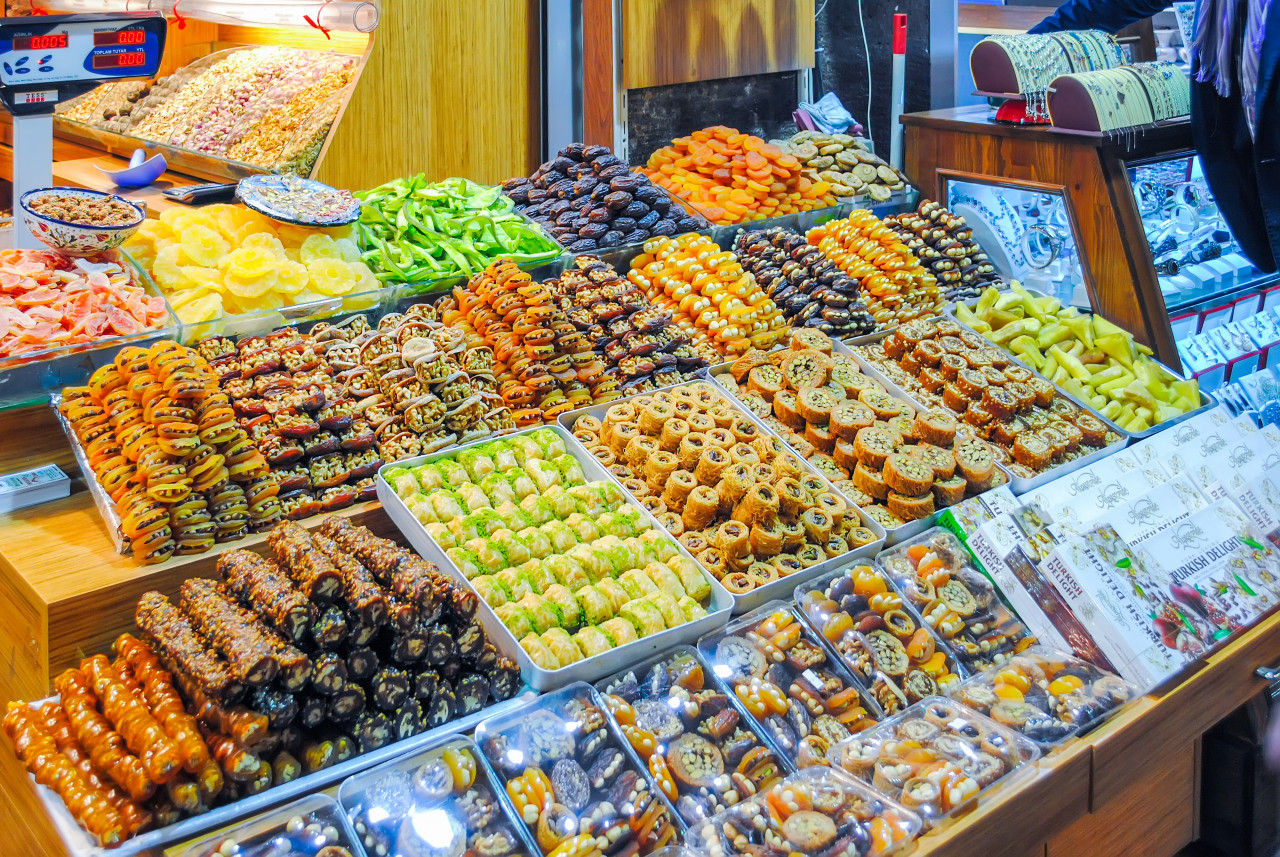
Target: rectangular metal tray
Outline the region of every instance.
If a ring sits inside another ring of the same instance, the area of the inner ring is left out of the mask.
[[[712,591],[708,615],[696,621],[646,637],[556,670],[547,670],[537,666],[483,597],[479,597],[479,613],[487,633],[501,651],[519,663],[526,683],[538,691],[553,690],[576,681],[594,682],[650,654],[691,640],[728,621],[733,598],[715,579],[707,575]],[[385,511],[419,555],[437,564],[443,571],[473,592],[474,588],[385,480],[384,473],[390,467],[408,468],[457,455],[473,447],[492,442],[496,438],[487,438],[474,443],[385,465],[379,471],[376,478],[378,496]],[[549,425],[531,428],[517,434],[548,429],[560,435],[568,452],[579,461],[589,481],[611,481],[634,501],[614,478],[561,426]],[[652,515],[637,503],[650,525],[659,532],[666,532]],[[672,539],[681,555],[696,562],[676,540]]]
[[[864,546],[779,579],[741,595],[729,594],[733,602],[733,615],[737,616],[755,609],[764,603],[781,598],[785,599],[798,583],[812,579],[854,559],[873,557],[884,545],[885,531],[880,525],[866,516],[861,509],[854,507],[863,525],[877,535],[876,540]],[[607,410],[614,405],[637,398],[633,396],[561,415],[558,421],[561,427],[571,436],[573,423],[583,415],[590,415],[602,420]],[[741,407],[733,398],[718,390],[734,408],[772,438],[776,436],[754,416]],[[818,477],[834,492],[838,494],[834,486],[801,458],[802,466],[808,474]],[[699,370],[698,375],[704,374],[705,370]]]
[[[448,735],[470,733],[482,720],[526,706],[537,695],[526,688],[514,697],[420,734],[348,760],[255,795],[128,840],[118,848],[102,849],[80,828],[57,795],[47,788],[35,786],[49,816],[71,854],[99,857],[130,857],[141,854],[158,854],[173,845],[191,841],[208,832],[227,826],[303,796],[321,791],[355,774],[402,755],[414,753]],[[31,703],[34,707],[58,697]],[[28,773],[31,782],[35,785],[34,777]]]
[[[1016,495],[1020,495],[1071,473],[1087,465],[1118,452],[1126,447],[1131,435],[1095,410],[1054,384],[1057,394],[1094,416],[1119,435],[1119,440],[1097,451],[1051,468],[1033,477],[1020,477],[1010,472],[1009,489]],[[893,383],[875,366],[867,362],[851,351],[852,356],[865,373],[881,383],[892,391],[896,391],[920,409],[929,410],[914,397]],[[864,336],[845,340],[843,344],[849,346],[876,343],[888,336],[891,331],[880,331]],[[1024,366],[1037,377],[1044,377]],[[964,325],[957,322],[964,330],[971,330]]]
[[[1166,421],[1157,424],[1142,432],[1127,432],[1134,441],[1144,439],[1187,420],[1215,407],[1220,403],[1218,399],[1207,391],[1200,389],[1200,403],[1199,407]],[[1184,381],[1188,378],[1152,357],[1154,363],[1176,380]],[[1027,365],[1016,355],[996,343],[991,342],[999,347],[1018,365],[1034,372],[1033,368]],[[955,314],[956,303],[950,303],[944,309],[944,314],[952,318],[962,325],[967,327]],[[1049,297],[1043,293],[1033,289],[1025,289],[1032,297]],[[965,303],[970,310],[974,305]]]
[[[886,535],[885,549],[913,537],[937,525],[938,520],[944,509],[940,509],[923,518],[908,522],[896,528],[884,528]],[[737,403],[732,393],[719,378],[729,371],[731,363],[724,363],[707,369],[707,375],[722,391]],[[885,385],[890,395],[907,403],[918,409],[918,403],[895,385],[888,383],[881,376],[874,379]],[[756,422],[772,436],[776,437],[793,452],[800,454],[780,435],[761,420]],[[852,353],[839,340],[833,340],[835,352],[854,359]],[[996,466],[1003,475],[1007,483],[1013,476],[1001,466]],[[838,491],[832,482],[832,489]],[[825,475],[819,474],[825,479]]]
[[[121,527],[121,518],[114,502],[102,486],[92,471],[83,448],[69,423],[59,410],[62,399],[61,393],[52,393],[50,397],[50,404],[57,422],[65,435],[83,479],[98,512],[118,553],[127,554],[131,549],[129,540],[123,533]]]

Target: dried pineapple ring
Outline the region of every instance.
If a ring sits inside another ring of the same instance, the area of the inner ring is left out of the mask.
[[[355,287],[356,279],[349,265],[338,258],[318,258],[307,265],[312,287],[321,294],[331,296],[349,294]]]
[[[334,239],[327,234],[316,233],[308,236],[301,243],[298,253],[300,262],[307,264],[323,259],[341,260],[342,256],[341,251]]]
[[[234,274],[242,278],[255,278],[274,273],[277,260],[275,256],[261,249],[250,247],[239,247],[226,255],[218,266],[225,273]]]

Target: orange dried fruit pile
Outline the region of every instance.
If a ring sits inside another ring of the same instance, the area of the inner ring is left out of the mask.
[[[732,224],[836,205],[837,201],[828,182],[811,180],[801,174],[801,165],[795,156],[759,138],[725,126],[713,126],[676,139],[651,155],[643,172],[715,224]]]

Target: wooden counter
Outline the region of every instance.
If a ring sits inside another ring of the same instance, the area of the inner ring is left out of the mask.
[[[1044,756],[1034,767],[989,791],[975,812],[921,838],[916,853],[949,857],[1061,857],[1131,853],[1152,857],[1171,857],[1196,836],[1199,801],[1199,738],[1208,729],[1265,687],[1253,670],[1280,660],[1280,613],[1275,613],[1208,658],[1201,668],[1158,697],[1146,697],[1127,706],[1098,729]],[[216,554],[174,560],[146,569],[115,553],[104,526],[79,478],[70,497],[0,517],[0,603],[7,604],[0,628],[0,699],[36,698],[48,694],[50,674],[74,664],[86,654],[106,651],[117,634],[132,627],[133,605],[140,593],[153,587],[172,595],[187,576],[213,576]],[[65,854],[41,806],[35,790],[7,746],[0,751],[0,854]],[[48,409],[36,408],[0,415],[0,437],[23,437],[23,444],[0,443],[0,473],[53,461],[78,476],[70,452]],[[375,503],[342,513],[384,535],[395,536],[394,526]],[[235,543],[234,547],[261,549],[261,536]]]
[[[1192,152],[1188,121],[1149,129],[1139,136],[1111,137],[1044,127],[1018,127],[993,122],[985,105],[903,115],[905,172],[926,198],[943,199],[947,180],[965,180],[1062,194],[1073,224],[1089,296],[1096,311],[1135,334],[1138,339],[1153,348],[1159,360],[1176,369],[1181,366],[1150,251],[1145,238],[1127,170],[1130,163]]]

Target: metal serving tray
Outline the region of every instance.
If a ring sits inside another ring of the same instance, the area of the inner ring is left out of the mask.
[[[36,789],[54,826],[72,854],[99,857],[129,857],[141,854],[159,854],[173,845],[191,841],[202,835],[271,809],[303,796],[321,791],[357,773],[403,755],[415,753],[449,735],[469,733],[483,720],[510,711],[520,710],[537,695],[526,688],[512,698],[409,738],[275,787],[208,812],[138,836],[113,849],[101,849],[88,834],[80,828],[56,794],[40,785]],[[34,707],[47,701],[57,701],[57,696],[31,703]],[[34,785],[34,776],[27,774]]]
[[[938,510],[923,518],[908,522],[898,527],[890,528],[883,528],[886,534],[885,549],[914,537],[937,524],[943,510]],[[720,378],[728,373],[732,363],[723,363],[706,370],[709,378],[736,404],[740,404],[728,387]],[[909,404],[914,408],[920,409],[918,404],[896,385],[886,384],[883,378],[874,378],[880,383],[884,384],[890,395]],[[772,436],[776,437],[794,453],[799,454],[785,439],[761,420],[757,420],[758,424]],[[835,352],[853,358],[852,353],[839,340],[833,340]],[[996,466],[1006,481],[1000,484],[1007,484],[1012,477],[1001,465]],[[840,493],[831,480],[827,480],[831,485],[832,489]],[[818,474],[826,479],[825,474]]]
[[[1119,440],[1094,452],[1053,467],[1033,477],[1020,477],[1005,469],[1010,475],[1009,488],[1016,495],[1020,495],[1071,473],[1096,461],[1121,451],[1128,443],[1130,434],[1101,414],[1097,410],[1054,385],[1057,394],[1094,416],[1119,435]],[[866,374],[883,384],[890,391],[905,398],[919,409],[929,410],[912,395],[903,390],[891,381],[875,366],[862,359],[857,353],[851,351],[852,356]],[[875,333],[846,340],[842,343],[847,346],[874,344],[888,336],[893,331],[880,331]],[[1044,377],[1025,366],[1038,378]],[[967,326],[960,324],[963,329],[972,331]]]
[[[1218,399],[1204,389],[1200,389],[1200,406],[1192,410],[1139,432],[1128,432],[1129,436],[1135,441],[1144,439],[1196,416],[1215,407],[1220,403]],[[1187,380],[1186,376],[1179,373],[1152,357],[1157,366],[1176,380],[1183,381]],[[1033,368],[1024,363],[1018,356],[997,343],[987,339],[991,344],[1001,348],[1016,364],[1034,372]],[[967,328],[969,327],[956,316],[955,308],[959,302],[953,302],[944,308],[943,313]],[[1025,289],[1032,297],[1049,297],[1043,293],[1033,289]],[[965,303],[966,308],[972,309],[975,304]]]
[[[121,518],[114,502],[102,486],[92,471],[83,448],[69,423],[59,410],[62,399],[61,393],[52,393],[50,397],[50,404],[57,422],[64,434],[73,453],[74,458],[100,516],[118,553],[127,554],[131,549],[130,541],[121,530]]]
[[[591,682],[611,674],[652,653],[691,641],[726,622],[733,603],[732,596],[708,573],[712,591],[707,617],[629,643],[556,670],[547,670],[537,666],[485,599],[479,596],[479,613],[486,631],[497,647],[520,664],[524,680],[537,691],[549,691],[577,681]],[[409,468],[446,458],[453,458],[471,448],[515,435],[506,435],[501,438],[489,438],[462,446],[385,465],[379,471],[376,478],[378,496],[385,511],[419,555],[435,563],[446,573],[475,593],[474,588],[386,481],[384,474],[388,468]],[[568,452],[580,463],[588,480],[612,482],[634,501],[614,478],[561,426],[549,425],[530,428],[516,435],[546,429],[560,434]],[[661,533],[666,533],[654,516],[636,502],[651,527]],[[695,562],[685,549],[672,537],[681,555]]]
[[[787,597],[797,584],[821,575],[854,559],[872,557],[884,546],[885,531],[879,524],[869,518],[859,508],[849,505],[856,510],[862,525],[877,535],[876,540],[866,545],[774,581],[741,595],[726,593],[732,599],[734,616],[748,612],[772,600]],[[607,410],[614,405],[637,398],[633,396],[561,415],[559,425],[571,436],[573,423],[582,416],[591,415],[602,421]],[[734,408],[770,437],[777,437],[755,417],[739,405],[733,397],[726,394],[722,390],[717,390]],[[835,493],[840,494],[829,481],[802,459],[801,464],[807,474],[817,476]],[[697,383],[695,380],[681,383]],[[574,443],[582,450],[575,438]]]

